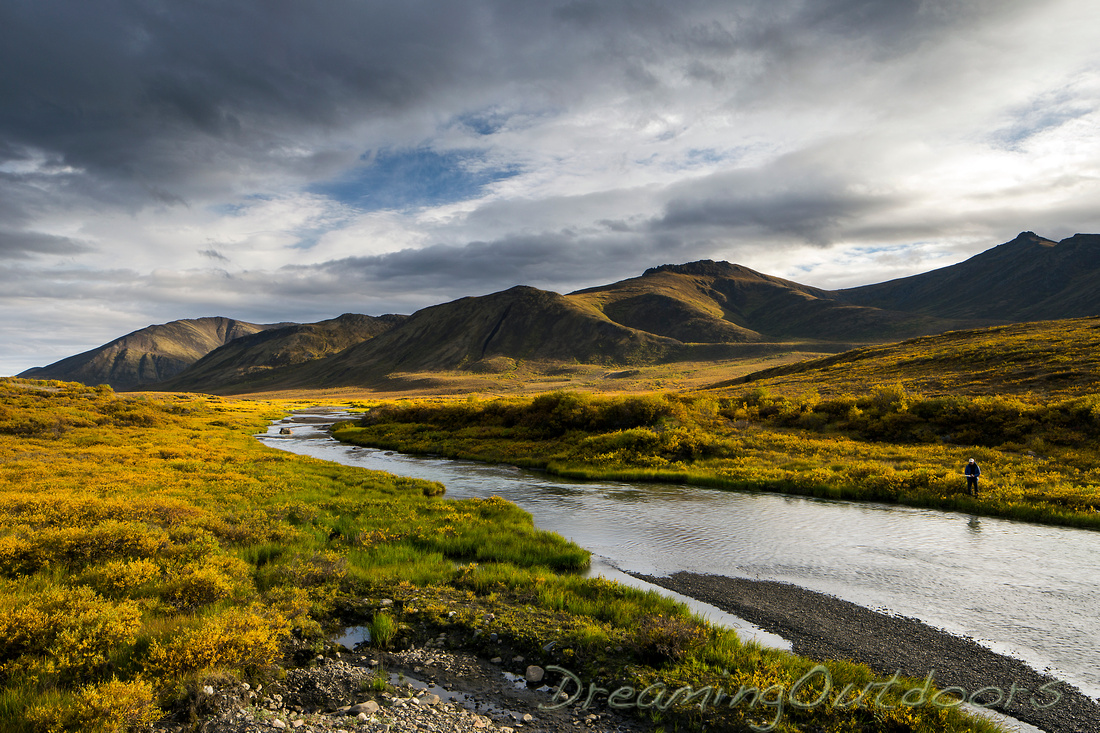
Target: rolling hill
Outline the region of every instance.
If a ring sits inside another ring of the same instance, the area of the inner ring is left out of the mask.
[[[711,389],[743,391],[746,385],[784,392],[817,392],[821,394],[864,393],[869,385],[900,384],[926,395],[976,395],[1029,394],[1042,396],[1096,392],[1100,377],[1100,315],[1086,318],[1017,323],[989,328],[959,331],[856,349],[839,354],[767,369],[713,385]]]
[[[151,385],[173,377],[215,349],[238,338],[289,324],[256,324],[223,317],[207,317],[196,319],[179,320],[147,327],[121,337],[102,346],[43,367],[37,367],[24,371],[18,376],[37,379],[54,379],[79,382],[90,385],[107,384],[118,390],[127,390]]]

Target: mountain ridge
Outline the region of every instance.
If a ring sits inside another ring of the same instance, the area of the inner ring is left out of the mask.
[[[335,318],[309,324],[296,324],[262,331],[235,339],[208,353],[174,377],[157,384],[157,390],[191,391],[223,387],[264,372],[326,357],[381,334],[405,320],[408,316],[389,314],[377,317],[359,314],[346,313]]]
[[[904,309],[936,317],[953,318],[992,318],[1007,321],[1023,321],[1083,317],[1100,313],[1100,290],[1094,286],[1096,272],[1100,267],[1100,234],[1077,234],[1057,242],[1039,236],[1032,232],[1023,232],[1011,241],[982,252],[960,263],[905,278],[834,292],[850,303],[890,309]]]
[[[104,345],[58,361],[44,367],[35,367],[20,373],[20,377],[82,382],[89,385],[108,384],[117,390],[126,390],[158,383],[175,376],[206,354],[236,338],[287,325],[283,323],[256,324],[222,316],[193,319],[184,319],[148,326],[120,337]]]
[[[102,347],[118,360],[116,344],[130,338],[136,346],[121,362],[147,364],[129,368],[158,389],[260,390],[354,386],[368,387],[400,374],[450,371],[504,373],[522,362],[628,365],[729,358],[740,349],[777,349],[798,343],[800,351],[830,352],[851,344],[871,344],[1022,321],[1080,317],[1100,313],[1100,289],[1091,286],[1100,269],[1100,235],[1078,234],[1058,242],[1027,232],[952,266],[862,287],[828,291],[766,274],[726,261],[705,260],[647,268],[640,276],[563,295],[523,285],[486,295],[466,297],[422,309],[409,316],[368,316],[349,314],[315,324],[247,324],[228,338],[182,365],[161,354],[139,354],[137,332]],[[95,354],[96,349],[19,376],[39,376],[50,369]]]

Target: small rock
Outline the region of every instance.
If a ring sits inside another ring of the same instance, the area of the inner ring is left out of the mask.
[[[272,725],[276,728],[280,729],[284,729],[288,726],[282,720],[278,719],[273,719]]]
[[[374,714],[380,709],[378,704],[375,701],[371,700],[351,706],[347,710],[347,715],[370,714]]]
[[[364,722],[368,720],[369,720],[369,716],[365,713],[360,713],[356,716],[359,721]]]
[[[489,718],[474,714],[473,719],[473,727],[477,729],[482,729],[487,728],[491,724],[491,720]]]
[[[381,599],[380,606],[384,608],[387,607],[392,607],[394,603],[392,599]]]
[[[427,705],[437,705],[442,701],[441,697],[433,693],[427,693],[420,698],[420,702]]]
[[[301,719],[299,719],[294,721],[291,724],[293,728],[299,728],[305,725],[305,721]]]
[[[490,662],[493,664],[501,664],[503,660],[502,659],[502,658],[498,656],[491,659]]]
[[[212,695],[214,694],[214,690],[213,686],[209,685],[207,685],[202,688],[205,695]]]
[[[527,682],[534,683],[538,683],[542,681],[545,675],[545,669],[535,665],[531,665],[526,668],[525,678]]]

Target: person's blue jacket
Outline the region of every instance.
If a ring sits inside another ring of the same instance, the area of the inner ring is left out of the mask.
[[[981,472],[979,467],[976,462],[974,463],[968,463],[965,470],[965,475],[972,476],[976,478],[980,476]]]

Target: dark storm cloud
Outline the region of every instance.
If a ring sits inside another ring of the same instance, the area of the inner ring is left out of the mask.
[[[346,258],[313,266],[286,268],[275,277],[294,276],[302,288],[320,287],[322,276],[338,278],[348,283],[362,283],[361,291],[386,299],[408,290],[411,284],[424,293],[449,293],[448,299],[465,295],[479,295],[523,284],[566,292],[570,290],[639,275],[647,268],[670,260],[683,261],[700,258],[709,253],[707,247],[698,243],[682,243],[670,237],[617,232],[610,228],[600,233],[559,232],[507,237],[498,240],[473,242],[462,245],[438,245],[365,257]]]
[[[67,163],[113,179],[149,181],[164,185],[236,159],[260,161],[304,131],[322,132],[354,124],[361,116],[391,117],[459,81],[484,61],[484,24],[462,4],[370,3],[335,0],[321,4],[290,2],[175,3],[128,2],[78,3],[44,0],[32,3],[5,3],[0,18],[0,146],[17,144],[62,155]]]
[[[829,185],[815,185],[794,180],[762,186],[755,174],[718,174],[707,180],[706,192],[700,191],[701,186],[693,184],[694,195],[672,198],[661,215],[651,223],[652,229],[659,232],[679,232],[683,237],[695,232],[709,233],[716,237],[731,237],[744,234],[772,235],[820,246],[830,245],[843,226],[871,213],[883,211],[900,202],[895,197],[854,192],[840,182]]]
[[[394,286],[414,281],[432,289],[444,285],[461,285],[468,289],[508,287],[519,283],[541,281],[558,277],[565,279],[576,277],[587,266],[598,266],[599,262],[585,264],[585,255],[594,253],[574,237],[564,234],[543,234],[513,237],[491,242],[473,242],[463,245],[437,245],[367,257],[346,258],[316,266],[317,270],[376,283],[390,283]]]
[[[924,29],[951,20],[950,14],[917,13],[917,3],[844,0],[811,3],[639,2],[373,2],[330,0],[324,3],[242,0],[229,3],[161,3],[118,0],[96,3],[39,0],[0,7],[0,154],[13,143],[61,155],[67,164],[114,178],[166,185],[234,159],[272,163],[274,151],[306,131],[318,134],[372,120],[412,115],[466,114],[494,95],[490,90],[506,83],[550,83],[557,99],[581,96],[607,82],[658,83],[649,68],[676,54],[698,60],[687,73],[718,78],[722,72],[701,64],[749,50],[773,62],[793,48],[818,51],[837,39],[860,36],[875,53],[892,53],[903,38],[918,38]]]
[[[0,259],[24,259],[30,256],[47,254],[58,255],[70,255],[91,250],[87,245],[78,241],[65,237],[34,232],[20,231],[13,231],[0,229]]]
[[[868,216],[904,205],[907,201],[901,195],[880,191],[872,193],[859,186],[859,173],[845,170],[842,160],[866,154],[861,141],[836,139],[820,145],[780,157],[762,166],[721,172],[670,186],[664,195],[666,202],[661,213],[648,224],[652,232],[677,233],[683,237],[711,236],[718,239],[749,235],[762,242],[791,241],[827,247],[846,228]]]

